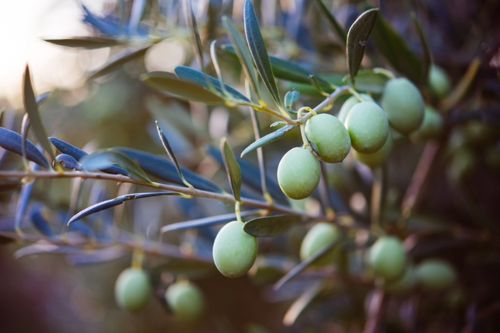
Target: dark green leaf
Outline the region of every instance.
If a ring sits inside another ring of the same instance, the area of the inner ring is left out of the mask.
[[[159,196],[169,196],[180,195],[175,192],[161,191],[163,192],[151,192],[137,193],[133,193],[122,195],[112,199],[107,200],[97,203],[82,210],[73,216],[68,220],[67,225],[69,225],[74,222],[95,213],[114,207],[123,203],[126,201]]]
[[[50,237],[54,236],[54,232],[50,226],[48,222],[43,215],[42,211],[40,207],[35,207],[32,211],[30,215],[30,218],[33,225],[41,234],[45,236]]]
[[[23,151],[22,142],[23,140],[21,135],[13,131],[6,128],[0,127],[0,146],[5,149],[21,156],[23,155]],[[41,151],[30,141],[26,139],[26,158],[31,161],[34,162],[43,167],[48,168],[49,164],[47,160]]]
[[[202,228],[225,223],[236,220],[236,215],[233,213],[213,216],[176,223],[169,224],[162,227],[161,230],[162,233],[181,230]],[[258,214],[260,210],[251,210],[249,211],[244,211],[240,213],[241,217],[244,217]]]
[[[200,66],[200,68],[204,69],[204,64],[203,49],[201,40],[198,29],[196,18],[193,11],[192,4],[191,0],[186,0],[186,15],[194,41],[194,47],[196,55],[197,55]]]
[[[246,41],[259,74],[274,100],[279,106],[281,104],[279,93],[273,74],[267,51],[260,31],[258,22],[253,5],[251,0],[245,0],[244,7],[244,25]]]
[[[241,172],[240,167],[237,161],[231,148],[227,142],[227,141],[224,137],[221,142],[220,149],[223,155],[224,163],[226,171],[228,175],[230,184],[233,192],[233,195],[236,201],[240,201],[241,179]]]
[[[50,156],[53,161],[55,157],[54,152],[50,143],[48,137],[47,133],[41,119],[31,81],[30,73],[28,65],[26,66],[24,74],[23,87],[23,98],[24,106],[25,110],[28,115],[30,121],[30,125],[38,141],[44,149]]]
[[[276,215],[274,216],[269,216],[257,218],[251,220],[245,223],[244,230],[248,233],[256,237],[272,237],[277,236],[289,230],[292,226],[296,225],[296,223],[301,221],[301,217],[297,215]]]
[[[219,96],[212,92],[195,83],[178,78],[174,74],[166,72],[150,72],[142,76],[142,80],[147,84],[156,89],[162,92],[165,92],[176,97],[190,101],[200,102],[211,105],[215,105],[224,104],[224,100]]]
[[[277,130],[266,135],[257,140],[245,148],[242,152],[240,156],[243,157],[247,154],[265,145],[275,141],[282,137],[289,131],[295,128],[295,126],[293,125],[287,125],[282,127]]]
[[[367,41],[374,26],[378,15],[378,8],[372,8],[362,13],[351,26],[348,32],[347,36],[346,55],[349,72],[352,82],[355,82],[355,78],[363,57]]]
[[[341,41],[344,45],[346,43],[346,39],[347,35],[344,29],[332,14],[323,2],[322,0],[316,0],[316,2],[320,8],[321,12],[323,13]]]
[[[103,151],[95,152],[84,157],[80,160],[83,170],[92,171],[102,170],[114,166],[118,166],[126,170],[130,177],[150,183],[151,180],[138,163],[126,155],[116,150],[109,149]]]
[[[361,70],[357,72],[354,88],[359,91],[376,94],[381,94],[387,81],[390,79],[389,76],[382,71],[380,71],[377,69],[367,69],[365,70]],[[348,79],[348,77],[345,78]]]
[[[53,44],[62,46],[75,48],[94,49],[113,46],[118,45],[122,43],[121,41],[113,38],[101,37],[70,37],[72,38],[54,39],[42,39],[45,41]]]
[[[119,53],[114,56],[105,64],[91,74],[89,78],[93,79],[112,72],[113,71],[119,68],[123,65],[129,62],[144,56],[146,52],[153,44],[147,44],[149,45],[134,48],[125,50]]]
[[[372,38],[377,48],[387,60],[393,68],[407,77],[411,80],[417,83],[423,82],[423,67],[418,57],[409,47],[405,41],[391,26],[382,16],[379,16],[375,24],[373,31]]]
[[[419,22],[417,18],[415,13],[412,13],[412,17],[422,48],[423,53],[422,56],[422,73],[423,77],[421,82],[426,82],[432,61],[432,52],[430,48],[426,37],[422,27]]]

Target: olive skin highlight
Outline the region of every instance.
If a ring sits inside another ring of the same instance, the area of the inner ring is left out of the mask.
[[[374,102],[373,98],[369,95],[365,94],[359,94],[362,100],[361,100],[356,96],[352,96],[347,99],[342,105],[338,114],[338,118],[343,124],[349,112],[352,108],[355,105],[363,101],[369,101]]]
[[[136,268],[129,268],[122,271],[115,283],[115,298],[118,305],[122,308],[131,311],[136,311],[142,309],[147,303],[151,294],[151,288],[147,274],[142,269]]]
[[[383,146],[389,133],[389,127],[387,117],[383,109],[373,102],[362,102],[353,106],[346,118],[346,127],[350,135],[352,147],[358,152],[367,153],[373,153]]]
[[[403,245],[399,239],[391,236],[382,236],[371,247],[368,254],[368,263],[373,270],[376,276],[383,278],[388,281],[395,280],[401,277],[405,270],[406,264],[406,254]]]
[[[313,117],[306,122],[305,129],[305,133],[308,140],[312,145],[315,151],[323,161],[331,163],[337,163],[342,162],[349,152],[351,145],[351,143],[349,135],[343,124],[334,116],[327,114],[320,114]]]
[[[165,294],[165,298],[167,303],[174,314],[180,320],[188,322],[190,321],[194,321],[200,318],[203,314],[205,307],[203,295],[197,287],[188,281],[179,281],[169,286]]]
[[[235,278],[240,277],[246,274],[253,264],[257,255],[258,245],[257,239],[244,231],[244,222],[234,221],[225,225],[221,228],[216,236],[213,246],[213,259],[216,266],[220,273],[225,276],[231,278]]]
[[[398,78],[389,80],[384,89],[381,102],[382,107],[387,114],[391,127],[403,134],[408,134],[418,129],[423,121],[425,104],[422,97],[416,86],[408,80],[404,78]]]
[[[295,147],[290,150],[283,156],[278,165],[277,174],[278,183],[281,189],[289,198],[296,199],[303,199],[311,195],[319,183],[320,177],[320,163],[308,149],[299,147]]]

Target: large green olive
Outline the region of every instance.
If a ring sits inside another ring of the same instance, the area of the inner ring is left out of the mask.
[[[451,286],[455,283],[456,279],[456,275],[455,271],[451,265],[446,262],[442,260],[436,259],[428,259],[419,264],[416,270],[417,277],[419,282],[425,289],[432,290],[442,290],[447,288]]]
[[[382,97],[381,105],[387,114],[391,127],[403,134],[408,134],[419,128],[424,118],[424,109],[425,107],[423,99],[417,87],[411,82],[404,78],[398,78],[387,81]]]
[[[403,275],[398,279],[394,281],[389,282],[385,287],[385,288],[389,293],[398,295],[407,293],[416,286],[417,282],[417,276],[415,270],[412,266],[407,266],[405,270]]]
[[[387,117],[383,110],[375,102],[362,102],[353,106],[349,112],[345,123],[348,130],[353,148],[358,152],[369,153],[373,153],[382,147],[389,133],[389,129]]]
[[[282,158],[279,163],[277,171],[277,177],[279,185],[283,192],[289,197],[293,199],[302,199],[310,196],[317,186],[320,178],[320,163],[309,150],[305,148],[295,147],[288,151]]]
[[[372,168],[376,168],[384,164],[389,157],[392,151],[393,145],[393,140],[390,132],[383,146],[378,150],[372,153],[361,153],[354,150],[354,156],[357,160],[366,165]]]
[[[300,251],[300,256],[303,261],[313,256],[325,248],[331,245],[336,242],[340,239],[340,232],[337,227],[330,223],[321,222],[313,226],[308,232],[302,241]],[[332,249],[331,254],[326,255],[323,259],[325,260],[320,260],[320,264],[325,264],[330,263],[334,256],[335,249]]]
[[[430,139],[438,137],[443,127],[443,123],[442,116],[433,108],[428,105],[425,109],[424,118],[422,123],[418,130],[412,134],[412,138],[414,137],[418,139]]]
[[[429,72],[428,84],[433,94],[441,98],[445,96],[449,92],[450,88],[450,82],[448,77],[445,71],[441,68],[436,65],[432,65]]]
[[[359,94],[362,100],[361,100],[356,96],[352,96],[347,99],[342,105],[342,106],[339,111],[338,115],[338,119],[343,123],[344,123],[347,116],[352,107],[357,104],[363,101],[369,101],[374,102],[373,98],[370,95],[366,94]]]
[[[232,221],[221,228],[216,237],[213,246],[213,258],[216,266],[220,273],[227,277],[232,278],[240,277],[246,274],[253,264],[257,255],[258,243],[256,238],[244,231],[244,222]]]
[[[179,281],[169,286],[165,294],[165,298],[170,308],[176,317],[183,321],[194,321],[202,316],[205,308],[204,300],[202,292],[193,284],[187,281]]]
[[[320,158],[326,162],[333,163],[342,162],[349,152],[351,145],[349,134],[342,123],[334,116],[327,114],[321,114],[314,116],[306,122],[305,129],[305,133],[307,138]]]
[[[144,307],[147,303],[150,297],[151,289],[147,274],[142,269],[136,268],[129,268],[122,271],[115,283],[115,295],[116,301],[121,308],[131,311],[135,311]]]
[[[391,236],[382,236],[371,247],[368,254],[368,263],[378,277],[384,278],[386,281],[394,280],[402,276],[404,272],[406,264],[406,255],[404,247],[400,240]]]

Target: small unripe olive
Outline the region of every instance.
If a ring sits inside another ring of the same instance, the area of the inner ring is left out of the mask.
[[[357,96],[352,96],[347,99],[342,105],[342,106],[339,111],[338,115],[338,119],[343,123],[344,123],[347,116],[352,107],[357,104],[363,101],[369,101],[374,102],[373,98],[370,95],[366,94],[359,94],[362,100],[360,101]]]
[[[432,65],[429,71],[428,83],[431,90],[433,94],[440,98],[445,96],[449,92],[450,88],[450,82],[448,77],[445,71],[441,68],[435,65]]]
[[[376,275],[389,281],[401,277],[405,269],[406,263],[406,254],[402,243],[397,238],[390,236],[383,236],[376,241],[369,250],[368,257],[368,263]]]
[[[358,152],[369,153],[375,152],[382,147],[389,133],[389,129],[387,117],[383,110],[375,102],[361,102],[352,107],[346,119],[346,124],[351,140],[352,147]]]
[[[419,128],[423,120],[425,107],[423,99],[419,91],[415,85],[405,78],[398,78],[389,80],[384,89],[381,103],[382,107],[387,114],[391,127],[403,134],[408,134]]]
[[[455,283],[456,279],[456,275],[455,271],[451,265],[446,262],[442,260],[434,259],[428,259],[419,264],[416,270],[418,281],[424,288],[431,290],[442,290],[447,288],[451,286]]]
[[[136,268],[129,268],[122,271],[115,283],[115,298],[118,305],[122,308],[131,311],[135,311],[144,307],[147,303],[150,297],[151,289],[147,274],[142,269]]]
[[[361,153],[354,150],[354,156],[357,160],[366,165],[372,168],[376,168],[384,164],[389,157],[392,151],[393,145],[392,133],[389,133],[383,146],[378,150],[372,153]]]
[[[412,266],[407,266],[402,276],[398,279],[392,282],[390,282],[384,287],[387,291],[393,294],[404,294],[408,292],[416,286],[417,282],[417,276],[415,270]]]
[[[256,238],[244,231],[244,222],[233,221],[222,227],[216,236],[213,246],[213,258],[216,266],[220,273],[227,277],[232,278],[240,277],[246,274],[253,264],[257,255],[258,243]]]
[[[204,300],[202,292],[194,285],[187,281],[179,281],[169,286],[165,294],[166,301],[172,311],[177,318],[183,321],[194,321],[201,317],[205,308]]]
[[[416,138],[429,139],[436,138],[440,133],[443,127],[443,123],[442,116],[433,108],[428,105],[425,109],[424,118],[422,123],[418,130],[413,133],[412,136],[413,138],[413,134]]]
[[[278,165],[277,174],[278,183],[282,191],[289,197],[293,199],[302,199],[310,196],[317,186],[320,178],[320,163],[308,149],[297,147],[290,150],[283,156]]]
[[[315,225],[308,231],[306,235],[302,241],[300,251],[300,256],[303,261],[313,256],[325,248],[331,245],[340,239],[340,232],[337,227],[330,223],[326,223],[322,222]],[[320,264],[325,264],[329,262],[333,259],[333,254],[335,249],[332,249],[332,255],[326,255],[323,259],[325,260],[320,260]]]
[[[333,163],[342,162],[349,152],[351,145],[349,134],[342,123],[334,116],[327,114],[321,114],[314,116],[306,122],[305,129],[305,133],[307,138],[320,158],[326,162]]]

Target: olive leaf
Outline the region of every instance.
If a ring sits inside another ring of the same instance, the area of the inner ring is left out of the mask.
[[[422,48],[423,53],[422,54],[422,73],[423,77],[421,82],[427,82],[428,75],[432,61],[433,63],[432,56],[432,52],[423,29],[415,13],[413,12],[411,16],[414,23]]]
[[[19,155],[23,157],[23,139],[21,135],[9,129],[0,126],[0,147]],[[49,164],[47,160],[43,154],[31,141],[26,139],[25,144],[25,155],[27,159],[43,167],[48,168]]]
[[[335,32],[344,45],[346,42],[347,35],[344,29],[328,9],[322,0],[315,0],[318,5],[321,11],[325,16]]]
[[[263,146],[273,142],[279,139],[284,136],[287,132],[295,128],[295,126],[293,125],[287,125],[280,128],[275,131],[268,134],[255,141],[244,149],[239,157],[243,157],[242,158],[249,153]]]
[[[300,315],[305,309],[320,292],[322,288],[322,281],[317,281],[310,285],[311,286],[306,287],[302,294],[295,300],[286,312],[283,319],[283,324],[286,326],[292,326]]]
[[[119,45],[123,42],[115,38],[101,37],[88,37],[85,36],[81,37],[75,37],[58,39],[44,38],[43,40],[46,42],[57,45],[67,47],[78,48],[91,49],[95,49]]]
[[[124,50],[124,51],[120,52],[114,56],[106,63],[98,69],[93,72],[89,77],[89,79],[94,79],[101,76],[105,75],[119,68],[124,64],[144,56],[146,52],[153,44],[148,44],[148,45]]]
[[[163,233],[181,230],[191,229],[202,228],[225,223],[233,221],[237,218],[234,212],[233,213],[225,214],[196,219],[175,223],[169,224],[161,228],[161,232]],[[250,210],[248,211],[244,211],[240,213],[240,217],[245,217],[258,214],[260,210]]]
[[[272,237],[277,236],[287,231],[298,222],[300,222],[302,218],[298,215],[294,215],[287,214],[283,215],[278,215],[262,217],[256,218],[246,222],[244,226],[244,231],[256,237]]]
[[[48,222],[43,215],[41,207],[37,206],[32,210],[30,214],[30,218],[31,222],[36,229],[43,235],[49,237],[53,237],[55,234]]]
[[[240,201],[241,179],[241,172],[240,167],[237,161],[231,148],[227,142],[226,138],[223,138],[221,142],[220,149],[223,155],[224,165],[229,178],[229,180],[233,193],[233,195],[236,201]]]
[[[373,8],[361,13],[349,29],[347,36],[346,49],[346,53],[347,63],[351,80],[353,82],[355,82],[355,78],[360,66],[368,39],[371,33],[378,15],[379,10],[377,8]]]
[[[30,72],[28,64],[25,68],[23,83],[23,101],[25,110],[28,115],[30,121],[30,125],[34,132],[35,136],[44,149],[50,156],[53,161],[55,159],[55,155],[51,145],[48,139],[47,133],[41,119],[34,91],[32,86]]]

